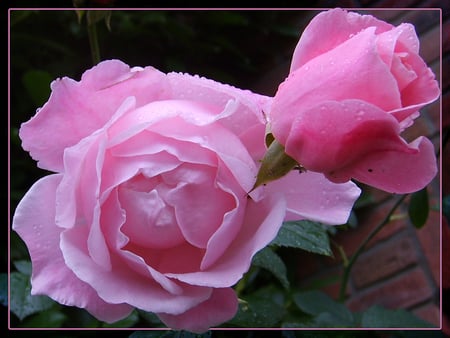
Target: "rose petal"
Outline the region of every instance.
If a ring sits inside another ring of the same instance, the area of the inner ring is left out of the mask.
[[[286,153],[295,159],[308,170],[327,173],[335,172],[360,160],[369,152],[387,150],[409,151],[405,142],[398,136],[399,132],[398,123],[394,118],[377,107],[358,100],[346,100],[341,102],[326,101],[298,116],[294,122],[285,149]],[[346,182],[351,177],[343,178],[334,182]]]
[[[388,192],[404,194],[420,190],[430,183],[437,173],[437,167],[434,147],[430,140],[424,137],[420,137],[408,145],[409,148],[416,151],[411,152],[385,151],[375,152],[370,154],[359,162],[351,169],[353,177],[359,181]]]
[[[238,307],[238,301],[234,290],[230,288],[224,288],[220,289],[215,289],[209,299],[182,314],[174,316],[169,314],[159,313],[157,315],[167,326],[174,330],[185,330],[197,333],[202,333],[213,327],[231,319],[236,314]]]
[[[293,120],[312,107],[327,100],[342,101],[348,99],[357,99],[374,105],[385,111],[389,111],[401,107],[400,93],[395,80],[385,63],[380,59],[376,51],[375,42],[374,28],[368,28],[350,40],[340,45],[328,53],[320,55],[290,74],[286,81],[281,84],[275,96],[270,113],[273,134],[281,144],[285,144]]]
[[[211,266],[206,270],[189,273],[180,274],[168,273],[166,275],[192,285],[201,285],[215,287],[226,287],[234,285],[243,275],[249,269],[253,255],[264,247],[274,239],[280,228],[285,215],[286,202],[281,194],[276,194],[257,202],[249,200],[246,210],[246,215],[241,230],[224,254]]]
[[[405,61],[414,71],[417,77],[407,86],[401,92],[403,108],[397,109],[390,112],[400,123],[401,130],[403,130],[412,125],[414,119],[419,116],[418,111],[423,107],[439,98],[441,92],[437,81],[433,72],[418,55],[409,54]]]
[[[126,221],[122,228],[124,234],[133,240],[133,243],[149,248],[156,248],[161,249],[173,247],[184,242],[184,238],[175,219],[175,213],[172,206],[166,204],[156,189],[146,192],[136,191],[129,189],[123,188],[119,190],[121,206],[124,210],[126,214]]]
[[[56,189],[61,180],[61,175],[49,175],[36,182],[21,201],[16,210],[13,220],[13,228],[26,243],[30,253],[33,268],[32,277],[32,294],[45,294],[62,304],[84,308],[99,319],[108,322],[114,322],[123,318],[130,314],[133,308],[126,304],[110,304],[101,299],[93,288],[79,279],[66,265],[59,246],[60,236],[62,228],[57,227],[54,221],[55,215],[54,204],[55,206]]]
[[[235,102],[233,108],[234,111],[224,115],[221,119],[221,123],[234,134],[238,136],[246,132],[248,126],[264,123],[263,110],[268,111],[267,109],[271,98],[253,93],[251,91],[238,89],[232,86],[201,77],[178,73],[168,73],[167,77],[172,89],[173,99],[191,100],[195,102],[204,103],[213,106],[226,108],[230,100]]]
[[[285,176],[268,184],[264,188],[266,194],[273,194],[279,191],[283,191],[286,197],[287,203],[287,214],[285,220],[297,220],[304,219],[316,221],[332,225],[346,224],[354,203],[359,196],[361,191],[353,182],[338,184],[332,183],[321,174],[312,172],[300,173],[293,171]]]
[[[190,167],[190,171],[200,173],[204,177],[200,180],[190,179],[188,182],[179,180],[178,186],[170,190],[165,199],[174,208],[178,225],[185,239],[191,244],[200,248],[206,248],[209,239],[216,230],[222,225],[223,219],[223,215],[235,207],[235,201],[230,195],[215,185],[215,180],[216,170],[207,170],[209,167],[200,167],[192,165],[183,165],[184,168]]]
[[[63,153],[66,148],[72,146],[91,133],[105,125],[122,103],[131,93],[135,96],[138,107],[152,100],[157,100],[168,96],[168,89],[166,85],[164,74],[151,67],[140,70],[130,70],[129,66],[116,59],[102,62],[90,70],[84,73],[80,82],[67,78],[55,80],[51,85],[52,93],[48,101],[32,119],[22,125],[19,132],[23,148],[29,151],[32,157],[39,161],[38,165],[42,168],[59,172],[63,171]],[[48,137],[49,133],[53,137]]]
[[[339,8],[322,12],[315,16],[304,30],[293,54],[290,72],[292,72],[299,68],[314,58],[331,50],[350,39],[366,28],[374,26],[377,34],[391,29],[393,26],[370,15],[359,15],[358,13],[348,12]],[[320,38],[320,43],[317,42]]]
[[[106,270],[96,264],[90,257],[86,246],[88,234],[87,228],[82,227],[68,229],[61,234],[61,249],[67,266],[76,274],[78,278],[87,283],[95,289],[101,298],[110,303],[126,303],[144,310],[154,312],[165,312],[175,314],[184,312],[208,298],[213,290],[209,288],[184,285],[181,295],[178,288],[174,289],[169,283],[164,289],[160,283],[166,283],[161,275],[157,274],[158,280],[152,280],[149,276],[138,273],[125,264],[124,258],[116,255],[112,256],[112,270]],[[153,269],[149,270],[151,274],[157,271]],[[146,268],[145,264],[141,259],[141,265]],[[175,294],[166,289],[173,290]]]

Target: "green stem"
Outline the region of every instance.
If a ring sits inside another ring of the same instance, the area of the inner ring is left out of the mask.
[[[385,217],[371,232],[360,245],[354,254],[350,258],[348,262],[344,267],[344,271],[341,284],[340,286],[339,299],[342,303],[345,299],[345,294],[351,270],[354,264],[360,255],[364,250],[366,246],[375,235],[379,233],[379,232],[390,220],[392,215],[395,211],[401,204],[408,195],[405,194],[397,201]]]
[[[95,22],[90,22],[90,20],[87,20],[87,27],[89,42],[91,50],[91,54],[93,65],[95,65],[99,63],[101,59],[100,56],[100,51],[99,47],[97,30]],[[88,12],[89,16],[91,12]]]

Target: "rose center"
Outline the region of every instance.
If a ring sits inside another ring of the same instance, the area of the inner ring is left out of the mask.
[[[133,243],[144,247],[159,248],[169,248],[177,245],[183,242],[183,236],[177,225],[173,207],[167,204],[164,199],[164,195],[171,188],[158,177],[152,178],[146,178],[143,174],[138,174],[119,188],[119,197],[122,207],[125,211],[126,215],[126,221],[122,228],[123,233],[128,236]]]

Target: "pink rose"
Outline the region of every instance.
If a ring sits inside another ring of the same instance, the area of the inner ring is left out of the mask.
[[[276,235],[284,219],[308,218],[332,224],[345,223],[359,190],[353,183],[333,184],[319,174],[292,174],[247,196],[255,181],[258,160],[264,152],[265,124],[261,110],[271,102],[269,98],[199,77],[175,73],[164,74],[151,67],[131,69],[119,60],[104,61],[84,74],[80,82],[65,78],[53,81],[51,97],[41,110],[19,130],[23,145],[42,168],[56,172],[39,180],[28,192],[18,206],[13,221],[13,227],[27,244],[32,261],[32,294],[47,294],[60,303],[84,308],[101,320],[111,322],[124,318],[135,308],[156,313],[162,321],[172,328],[201,332],[232,318],[237,310],[237,298],[232,287],[249,268],[253,255],[268,244]]]
[[[332,182],[344,182],[352,178],[389,192],[406,193],[418,190],[427,185],[437,172],[436,160],[432,143],[426,137],[420,137],[408,144],[400,135],[419,115],[419,109],[439,97],[440,91],[431,71],[419,55],[419,42],[412,24],[402,24],[396,27],[370,16],[335,9],[318,14],[304,31],[293,55],[289,77],[280,85],[273,102],[270,114],[272,132],[278,142],[285,146],[285,152],[308,170],[324,173]]]

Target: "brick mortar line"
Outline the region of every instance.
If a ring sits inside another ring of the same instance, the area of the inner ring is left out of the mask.
[[[407,238],[412,238],[408,235],[407,226],[403,229],[402,229],[395,233],[390,237],[378,241],[361,254],[360,258],[373,257],[377,250],[385,250],[393,244]],[[420,265],[417,259],[416,262],[412,262],[401,268],[379,279],[373,281],[361,287],[354,286],[355,288],[355,293],[361,292],[377,284],[382,284],[395,276],[400,274],[404,271]],[[414,249],[417,258],[424,254],[416,247]],[[350,275],[350,280],[354,283],[353,279],[354,272]]]
[[[346,304],[350,303],[355,300],[357,300],[376,292],[378,290],[383,286],[398,281],[412,273],[417,270],[423,270],[421,265],[415,264],[408,267],[410,268],[403,269],[400,273],[392,275],[388,277],[383,279],[382,282],[377,283],[370,286],[364,289],[363,289],[347,298],[345,302]],[[402,309],[408,309],[418,304],[423,305],[423,303],[430,302],[428,301],[435,302],[435,291],[432,287],[433,291],[432,296],[427,298],[424,300],[412,305],[408,306]],[[364,304],[366,309],[374,305],[375,304]],[[400,305],[393,308],[396,309],[401,309]],[[428,283],[428,277],[427,280]]]

